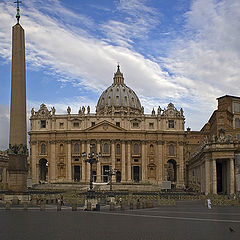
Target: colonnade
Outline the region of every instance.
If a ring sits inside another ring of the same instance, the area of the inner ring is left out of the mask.
[[[85,140],[81,141],[67,140],[65,141],[49,141],[47,145],[47,152],[45,156],[39,153],[39,145],[42,143],[31,142],[31,170],[33,183],[39,183],[39,160],[44,157],[48,163],[47,180],[50,182],[56,182],[61,181],[66,182],[70,182],[74,181],[74,166],[79,166],[80,172],[80,182],[88,182],[90,179],[90,164],[85,162],[87,157],[90,152],[90,144],[94,144],[95,146],[96,153],[101,152],[102,155],[97,163],[93,165],[93,169],[96,173],[96,182],[103,182],[103,166],[108,166],[120,172],[121,176],[121,183],[129,183],[133,182],[133,168],[138,166],[139,182],[145,183],[150,181],[156,184],[161,184],[163,180],[167,180],[165,176],[166,167],[166,163],[169,159],[167,155],[168,150],[164,141],[156,141],[154,145],[154,152],[151,157],[151,163],[149,155],[148,141],[113,140]],[[183,146],[179,146],[177,150],[177,187],[184,187],[184,175]],[[155,176],[149,180],[148,164],[151,164],[155,166]],[[109,154],[103,154],[103,148],[104,143],[109,143]],[[139,154],[133,154],[133,144],[138,143]],[[74,145],[75,143],[79,144],[79,151],[76,155],[74,151]],[[59,177],[59,166],[63,167],[64,176]],[[120,153],[115,152],[117,144],[120,144]],[[63,153],[61,153],[59,145],[63,144]],[[84,159],[81,155],[82,152],[86,152],[86,156]],[[111,181],[116,182],[116,177],[114,174]]]

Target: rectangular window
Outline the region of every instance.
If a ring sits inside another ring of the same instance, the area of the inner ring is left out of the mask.
[[[133,128],[138,128],[139,127],[139,123],[137,122],[133,122],[133,126],[132,124]]]
[[[64,123],[60,122],[59,124],[59,128],[62,129],[64,128]]]
[[[77,158],[75,158],[74,161],[77,162],[80,160]]]
[[[136,158],[135,160],[134,158],[134,162],[138,162],[140,160]]]
[[[79,122],[74,122],[73,124],[74,128],[79,128]]]
[[[154,123],[150,122],[152,123],[149,123],[149,128],[152,129],[154,128]]]
[[[119,162],[120,162],[120,158],[117,158],[116,161]]]
[[[234,102],[233,105],[234,113],[239,113],[240,111],[240,103],[236,102]]]
[[[41,120],[40,125],[41,128],[46,128],[46,120]]]
[[[169,120],[168,123],[168,127],[170,128],[174,128],[174,120]]]
[[[95,126],[95,122],[91,122],[91,126]]]
[[[120,127],[120,122],[116,122],[116,126]]]

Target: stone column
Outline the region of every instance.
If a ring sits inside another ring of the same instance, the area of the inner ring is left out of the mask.
[[[212,159],[212,175],[211,173],[212,177],[212,192],[213,194],[217,194],[217,180],[216,165],[216,159]]]
[[[112,170],[115,170],[115,141],[112,141],[111,144],[111,158]],[[112,178],[112,182],[116,182],[116,175],[113,175]]]
[[[235,185],[234,187],[235,180],[234,171],[235,173],[234,166],[234,160],[235,159],[231,158],[229,160],[229,191],[230,195],[235,193]]]
[[[147,182],[147,175],[146,177],[147,173],[146,175],[147,166],[146,161],[147,163],[146,154],[146,142],[144,141],[142,141],[142,156],[141,158],[142,162],[141,160],[142,164],[142,182]]]
[[[129,140],[127,143],[127,180],[128,182],[132,182],[131,169],[132,171],[131,166],[131,143]]]
[[[204,191],[204,168],[202,164],[200,166],[200,179],[201,189],[201,193],[205,192]]]
[[[182,187],[180,188],[184,187],[184,164],[183,159],[184,161],[183,157],[184,159],[183,154],[183,144],[181,141],[179,144],[179,149],[178,147],[179,153],[178,151],[179,165],[179,174],[178,172],[179,176],[178,179],[179,187]]]
[[[101,182],[101,157],[100,157],[98,162],[97,165],[97,182]],[[98,154],[100,151],[100,141],[97,141],[97,148],[96,149],[98,150],[96,150]]]
[[[52,182],[56,181],[56,146],[55,141],[50,141],[50,151],[48,152],[50,156],[50,182]]]
[[[37,142],[33,141],[35,142],[30,142],[31,146],[31,161],[32,167],[31,165],[32,169],[32,182],[33,184],[37,184],[38,183],[37,172],[37,157],[38,151],[37,146]]]
[[[157,182],[161,184],[163,180],[164,176],[163,175],[163,167],[164,169],[163,162],[163,143],[162,141],[158,141],[157,144],[157,158],[156,156],[157,162]]]
[[[67,146],[67,181],[71,182],[72,180],[72,166],[71,151],[71,141],[68,141]]]
[[[84,158],[82,158],[82,170],[81,168],[82,172],[82,175],[81,182],[86,182],[86,164],[84,160],[86,159]],[[87,151],[85,149],[85,143],[83,140],[82,143],[81,151],[83,152]]]
[[[205,195],[209,194],[210,192],[210,163],[209,159],[205,159]]]
[[[86,163],[86,181],[89,182],[90,180],[90,164],[88,163]],[[87,143],[86,152],[87,156],[86,154],[86,159],[87,159],[90,152],[90,142],[88,141]]]
[[[122,153],[121,156],[121,170],[122,168],[121,172],[122,170],[121,175],[121,182],[126,182],[126,163],[125,158],[126,154],[125,149],[125,141],[122,141],[121,148]]]

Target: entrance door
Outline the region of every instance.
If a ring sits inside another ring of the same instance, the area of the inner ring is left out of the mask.
[[[118,171],[116,173],[116,182],[120,183],[121,181],[121,173],[122,172]]]
[[[109,165],[104,165],[103,168],[103,182],[108,182],[109,176]]]
[[[140,167],[138,166],[133,166],[133,181],[135,182],[139,182],[140,180]]]
[[[217,193],[222,193],[223,191],[223,185],[222,176],[223,178],[222,173],[222,164],[221,162],[217,162],[216,164],[217,172]]]
[[[76,182],[79,182],[80,180],[80,166],[76,165],[75,167],[74,165],[74,175],[73,173],[74,177],[74,181]]]
[[[228,192],[227,178],[228,174],[228,169],[227,165],[228,161],[226,160],[217,160],[216,164],[217,180],[217,193],[223,194],[227,194]]]
[[[46,181],[47,179],[48,167],[48,163],[46,159],[40,159],[39,162],[39,180],[42,181]]]

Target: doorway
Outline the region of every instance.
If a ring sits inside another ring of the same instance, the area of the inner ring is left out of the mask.
[[[47,181],[48,167],[48,161],[45,159],[43,158],[39,160],[39,180],[42,181]]]
[[[140,167],[138,166],[133,166],[133,181],[135,182],[139,182],[140,180]]]
[[[119,183],[121,182],[121,173],[122,172],[118,171],[116,173],[116,182]]]
[[[74,175],[73,173],[74,177],[74,181],[76,182],[79,182],[80,180],[80,171],[81,173],[80,166],[79,165],[75,165],[74,168]]]
[[[103,177],[102,175],[103,179],[103,182],[108,182],[109,176],[109,165],[104,165],[103,168]]]
[[[227,161],[225,160],[217,160],[216,163],[217,180],[217,193],[220,194],[227,194]]]

